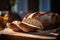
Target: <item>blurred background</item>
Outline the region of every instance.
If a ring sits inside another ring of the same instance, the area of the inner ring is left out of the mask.
[[[60,11],[60,7],[59,3],[60,5],[60,0],[0,0],[0,11],[2,11],[6,10],[10,11],[14,13],[17,13],[23,20],[24,15],[25,16],[27,12],[34,12],[38,11],[43,12],[52,11],[50,12],[55,12],[59,13]]]

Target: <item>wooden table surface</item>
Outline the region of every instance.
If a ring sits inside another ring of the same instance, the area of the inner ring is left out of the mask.
[[[44,36],[36,35],[28,34],[20,32],[16,32],[9,28],[5,28],[4,30],[0,31],[0,34],[9,35],[15,36],[26,37],[39,39],[58,39],[56,37]]]

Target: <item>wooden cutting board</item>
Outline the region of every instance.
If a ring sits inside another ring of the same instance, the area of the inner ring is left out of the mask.
[[[9,28],[5,28],[4,30],[0,31],[0,34],[8,35],[21,37],[25,37],[38,39],[57,39],[57,38],[52,36],[48,36],[36,35],[26,33],[20,32],[16,32]]]

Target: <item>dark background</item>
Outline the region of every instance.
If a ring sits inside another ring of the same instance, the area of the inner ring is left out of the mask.
[[[10,10],[10,5],[9,1],[11,0],[0,0],[0,11],[3,10]]]
[[[28,0],[28,10],[34,12],[39,11],[39,0]]]
[[[54,12],[59,13],[60,15],[60,0],[51,0],[51,11]]]
[[[28,11],[33,11],[31,12],[39,11],[39,0],[28,0]],[[56,12],[60,14],[60,0],[51,0],[51,12]],[[9,1],[11,0],[0,0],[0,10],[10,10],[11,8],[10,9],[10,4]]]

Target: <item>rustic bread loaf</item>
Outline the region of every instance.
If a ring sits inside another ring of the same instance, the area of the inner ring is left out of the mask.
[[[16,30],[21,30],[25,32],[28,32],[33,31],[37,28],[41,30],[45,29],[46,27],[50,28],[47,26],[53,25],[56,21],[56,17],[57,15],[53,13],[47,12],[34,12],[36,13],[28,14],[26,15],[22,21],[23,22],[17,21],[13,21],[12,24],[13,24],[12,27],[9,28],[13,28],[11,29],[18,31]]]
[[[36,29],[38,27],[39,29],[39,26],[42,30],[47,27],[54,24],[56,21],[56,16],[58,16],[54,13],[48,12],[37,12],[33,13],[27,16],[26,14],[27,17],[23,17],[25,18],[21,21],[24,22],[37,26]]]
[[[23,22],[18,21],[14,21],[11,23],[7,23],[7,27],[8,27],[15,31],[20,31],[21,30],[25,32],[28,32],[33,31],[37,28],[35,28],[36,26]]]

